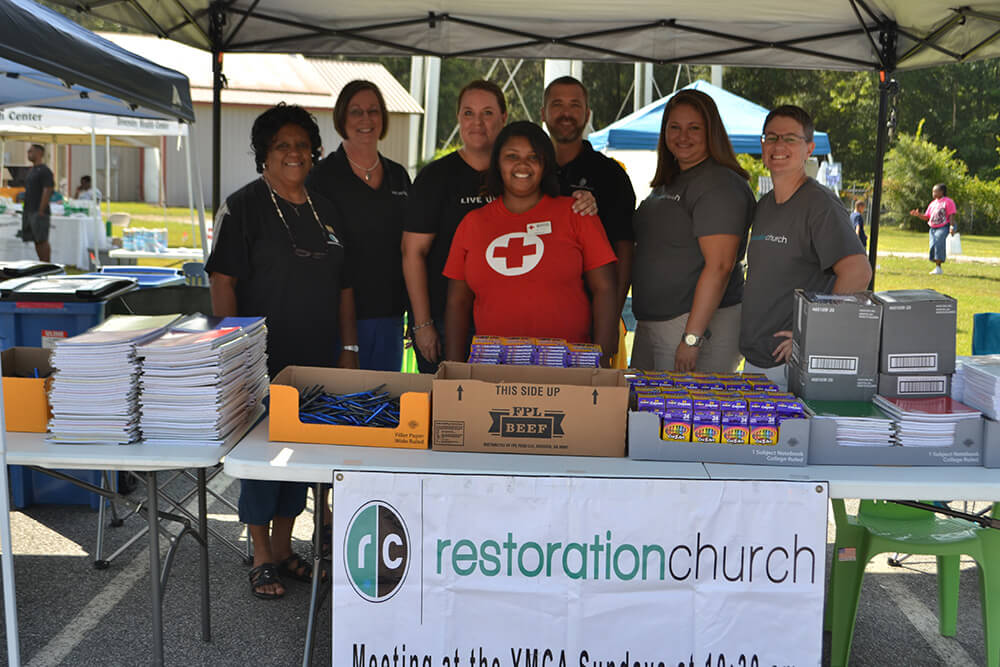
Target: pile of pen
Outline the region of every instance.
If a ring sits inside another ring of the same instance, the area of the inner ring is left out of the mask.
[[[380,427],[398,427],[400,406],[398,397],[391,397],[389,393],[381,391],[386,385],[380,385],[368,391],[346,394],[328,394],[321,384],[303,389],[300,393],[299,416],[302,423]]]

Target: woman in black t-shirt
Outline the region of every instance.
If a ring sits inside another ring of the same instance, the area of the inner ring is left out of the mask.
[[[401,165],[378,154],[378,141],[385,136],[388,126],[388,115],[382,94],[372,81],[356,80],[345,85],[337,99],[333,113],[334,126],[343,139],[340,147],[317,164],[308,177],[307,184],[310,190],[322,194],[336,206],[343,222],[352,264],[355,268],[355,299],[361,369],[399,371],[402,363],[402,318],[406,304],[401,262],[402,223],[410,184],[409,176]]]
[[[218,212],[216,240],[205,268],[210,275],[213,311],[216,316],[265,316],[268,329],[268,372],[272,378],[287,365],[358,367],[352,276],[347,264],[338,215],[330,202],[306,189],[304,182],[321,145],[318,127],[310,114],[301,107],[279,105],[264,112],[254,121],[251,136],[257,169],[263,176],[232,194]],[[291,534],[294,520],[304,510],[307,484],[257,480],[241,480],[239,519],[248,525],[254,550],[250,581],[252,594],[269,600],[285,595],[281,577],[309,581],[313,573],[309,561],[291,551]]]

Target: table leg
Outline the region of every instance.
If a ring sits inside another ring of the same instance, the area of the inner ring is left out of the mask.
[[[148,471],[147,476],[147,499],[148,505],[150,574],[152,611],[153,648],[153,657],[152,664],[157,667],[164,666],[163,643],[162,612],[160,570],[159,539],[158,520],[159,522],[157,484],[156,471]]]
[[[198,530],[201,537],[200,544],[201,598],[202,634],[203,641],[211,641],[209,592],[208,533],[206,487],[206,473],[204,468],[198,468],[197,473],[198,495]]]
[[[314,518],[313,549],[314,559],[310,603],[307,627],[307,632],[302,665],[306,667],[310,667],[312,660],[312,653],[314,641],[317,608],[319,599],[319,592],[322,573],[321,545],[322,535],[322,504],[321,483],[316,483],[314,487]]]

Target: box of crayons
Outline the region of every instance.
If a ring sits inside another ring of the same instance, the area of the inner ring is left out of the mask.
[[[809,428],[807,410],[795,396],[777,391],[778,387],[761,375],[629,371],[630,399],[628,442],[629,457],[638,459],[805,466],[808,458]]]

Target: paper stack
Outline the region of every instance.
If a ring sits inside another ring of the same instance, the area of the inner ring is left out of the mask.
[[[895,426],[890,417],[869,401],[823,401],[809,400],[805,403],[813,413],[816,420],[833,420],[836,424],[836,439],[838,445],[865,447],[886,447],[894,445]]]
[[[935,447],[946,447],[953,445],[957,423],[966,419],[979,419],[982,412],[948,397],[926,398],[892,398],[876,395],[873,402],[896,421],[896,440],[899,445],[906,446]]]
[[[49,398],[53,414],[49,424],[49,442],[60,444],[128,444],[140,440],[138,401],[138,381],[140,369],[135,348],[163,334],[166,325],[177,319],[177,315],[163,316],[117,316],[82,334],[58,342],[52,356],[52,366],[56,369]]]
[[[263,318],[204,318],[185,320],[161,337],[139,348],[138,353],[142,360],[139,399],[143,440],[149,443],[220,446],[232,438],[239,438],[258,416],[267,387],[266,356],[266,331]],[[206,325],[216,327],[205,330]]]
[[[980,410],[991,419],[997,420],[1000,413],[1000,355],[984,355],[966,358],[961,370],[964,377],[963,402],[972,407]]]

